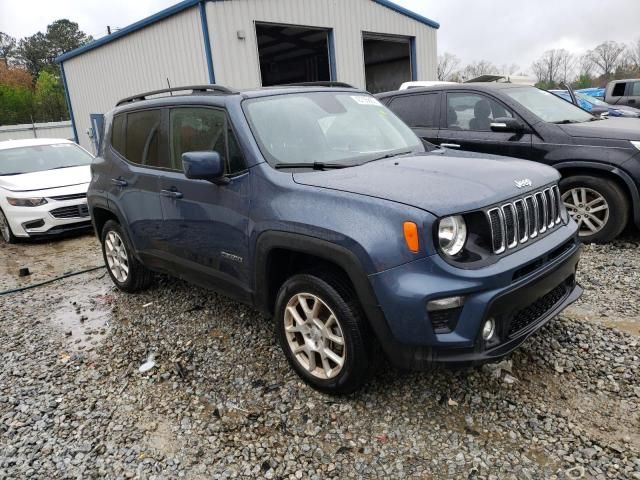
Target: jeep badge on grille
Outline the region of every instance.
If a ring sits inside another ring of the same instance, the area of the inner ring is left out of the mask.
[[[514,180],[515,186],[520,189],[526,187],[530,187],[532,186],[532,182],[530,179],[526,178],[518,180]]]

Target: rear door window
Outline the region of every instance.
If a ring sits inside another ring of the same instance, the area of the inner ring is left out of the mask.
[[[162,141],[161,110],[157,109],[155,110],[146,110],[127,114],[125,149],[125,156],[130,162],[148,166],[164,168],[168,167],[166,152],[161,147]]]
[[[437,107],[439,96],[438,92],[429,94],[413,95],[403,95],[394,98],[389,105],[390,109],[408,125],[411,127],[420,127],[433,128],[437,127]]]
[[[631,91],[630,96],[639,96],[640,98],[640,81],[633,82],[633,83]]]

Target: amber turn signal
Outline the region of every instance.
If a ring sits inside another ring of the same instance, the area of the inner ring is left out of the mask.
[[[419,251],[419,243],[418,230],[417,225],[413,222],[404,222],[403,227],[403,231],[406,244],[408,248],[411,252],[416,253]]]

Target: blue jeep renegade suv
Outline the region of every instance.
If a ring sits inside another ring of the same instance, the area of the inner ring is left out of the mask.
[[[437,362],[469,364],[505,356],[582,293],[574,278],[580,250],[576,224],[569,219],[557,187],[559,175],[553,168],[526,161],[436,149],[418,139],[411,129],[367,92],[341,85],[289,86],[238,92],[214,84],[152,92],[124,99],[105,118],[105,136],[93,166],[88,202],[111,279],[121,289],[131,293],[150,285],[153,271],[164,272],[222,292],[274,316],[276,336],[290,364],[305,381],[319,390],[335,393],[353,392],[367,380],[381,352],[397,367],[424,368]]]

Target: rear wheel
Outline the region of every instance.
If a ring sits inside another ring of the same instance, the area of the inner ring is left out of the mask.
[[[2,210],[0,210],[0,235],[6,243],[15,243],[17,239],[13,234],[7,218]]]
[[[610,180],[588,176],[573,176],[561,180],[560,185],[563,202],[569,213],[578,225],[580,239],[586,243],[601,243],[610,241],[616,238],[625,228],[629,214],[629,206],[625,194],[617,184]]]
[[[276,336],[290,364],[302,379],[314,388],[327,393],[344,394],[357,390],[368,380],[373,372],[373,340],[355,295],[349,287],[339,280],[325,275],[298,274],[286,281],[279,291],[276,302],[275,323]]]
[[[108,220],[104,225],[101,236],[103,256],[109,274],[112,280],[117,287],[124,291],[131,292],[136,292],[146,288],[153,282],[153,273],[141,264],[135,257],[120,224],[112,220]]]

